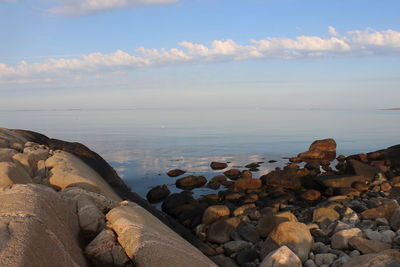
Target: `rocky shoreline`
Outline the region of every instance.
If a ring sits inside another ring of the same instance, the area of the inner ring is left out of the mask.
[[[211,162],[209,168],[225,172],[210,179],[196,175],[183,176],[187,170],[171,170],[168,174],[182,192],[171,195],[166,184],[151,189],[146,198],[151,202],[162,202],[162,213],[128,188],[109,164],[97,154],[81,144],[52,139],[33,131],[0,129],[0,266],[147,266],[272,266],[400,266],[400,207],[398,203],[400,196],[400,145],[369,153],[346,156],[336,154],[336,142],[332,139],[314,141],[308,150],[289,160],[286,166],[253,178],[261,162],[248,163],[245,169],[234,169],[226,162]],[[191,189],[205,186],[214,189],[215,193],[194,199]]]
[[[289,160],[286,166],[254,178],[253,175],[262,162],[249,163],[244,170],[232,168],[226,162],[211,162],[210,168],[214,170],[224,170],[224,175],[216,175],[208,181],[206,177],[191,175],[179,178],[191,170],[170,170],[168,176],[176,178],[176,187],[185,190],[171,195],[166,185],[157,186],[148,192],[147,197],[150,202],[163,201],[162,210],[178,220],[214,249],[216,255],[209,257],[220,266],[263,266],[334,266],[400,266],[400,207],[398,203],[400,192],[400,145],[369,153],[346,156],[336,154],[336,142],[332,139],[314,141],[308,150]],[[211,194],[195,199],[190,189],[204,186],[215,189],[215,194]]]

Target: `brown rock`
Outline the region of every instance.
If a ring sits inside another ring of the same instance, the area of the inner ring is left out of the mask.
[[[247,204],[242,206],[241,206],[237,208],[233,211],[233,215],[236,216],[238,216],[244,213],[246,210],[256,208],[255,204]]]
[[[369,185],[364,182],[354,182],[353,184],[352,182],[352,187],[357,190],[362,192],[367,191],[368,191],[369,187]]]
[[[217,162],[211,162],[210,167],[214,170],[219,170],[227,168],[228,164],[227,163]]]
[[[161,185],[154,187],[148,192],[146,196],[149,202],[154,203],[161,201],[166,198],[170,194],[170,190],[168,189],[167,185]]]
[[[218,220],[211,224],[209,229],[207,233],[207,238],[209,242],[221,244],[228,242],[231,238],[231,233],[236,229],[241,221],[238,217],[232,217],[230,218],[222,218]]]
[[[322,208],[318,208],[314,209],[313,214],[313,222],[315,222],[320,223],[325,221],[328,220],[332,222],[339,220],[340,216],[338,212],[336,212],[333,208],[329,208],[321,207]]]
[[[327,187],[340,188],[351,187],[354,182],[361,182],[365,183],[367,181],[371,181],[372,179],[365,177],[361,176],[347,175],[333,175],[331,176],[319,176],[314,179],[314,180],[323,185]]]
[[[225,170],[224,175],[227,177],[233,180],[235,180],[239,178],[241,174],[241,171],[237,169],[231,169],[226,171]]]
[[[214,206],[209,206],[205,211],[202,218],[202,223],[207,225],[212,223],[222,217],[228,216],[230,215],[230,211],[228,207],[224,205],[212,205]]]
[[[190,175],[176,180],[176,187],[183,189],[189,189],[189,190],[197,187],[201,187],[206,184],[207,180],[204,176],[194,176]]]
[[[18,164],[11,162],[0,162],[0,187],[10,186],[14,184],[21,184],[32,183],[32,180],[30,176],[25,169],[25,168]]]
[[[301,194],[301,198],[308,201],[314,201],[320,199],[321,195],[322,194],[318,191],[313,189],[310,189]]]
[[[237,180],[236,179],[234,186],[235,190],[239,191],[246,190],[250,189],[250,190],[254,189],[258,189],[261,188],[262,184],[261,180],[260,179],[250,178],[241,178]]]
[[[173,169],[175,170],[171,170],[167,172],[167,175],[170,177],[176,177],[184,174],[185,173],[187,172],[180,169]]]
[[[355,267],[353,266],[362,267],[395,267],[400,266],[400,260],[394,257],[384,254],[378,253],[380,254],[370,254],[352,257],[345,263],[341,266],[344,267]]]
[[[260,267],[300,267],[302,266],[302,262],[296,254],[286,246],[282,246],[278,249],[273,251],[266,256],[265,257],[259,266]]]
[[[394,200],[389,200],[391,201],[387,201],[383,204],[376,208],[372,208],[364,211],[360,215],[365,219],[370,219],[385,218],[389,220],[392,216],[394,212],[398,207],[399,209],[399,204]]]
[[[391,248],[391,245],[387,243],[371,240],[366,239],[361,237],[353,237],[349,239],[349,245],[355,249],[356,249],[362,253],[362,254],[377,253]]]

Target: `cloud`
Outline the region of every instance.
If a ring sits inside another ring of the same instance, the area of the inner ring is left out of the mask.
[[[237,44],[234,40],[214,40],[209,45],[194,43],[186,41],[181,42],[179,48],[165,49],[149,49],[142,47],[137,48],[132,54],[119,50],[109,54],[93,53],[73,58],[51,58],[39,63],[30,63],[22,61],[13,66],[0,63],[0,83],[14,83],[50,82],[73,77],[81,77],[87,75],[95,77],[102,73],[119,73],[140,68],[146,68],[156,66],[218,62],[258,59],[283,59],[287,60],[301,58],[346,57],[385,55],[396,56],[400,55],[400,32],[392,30],[377,31],[370,29],[352,31],[343,36],[338,34],[335,28],[329,27],[330,38],[315,36],[299,36],[295,38],[281,38],[271,37],[260,40],[252,40],[246,45]]]
[[[82,16],[105,11],[118,9],[138,7],[156,5],[169,5],[177,3],[177,0],[58,0],[61,5],[47,10],[51,13],[57,14],[65,16]]]

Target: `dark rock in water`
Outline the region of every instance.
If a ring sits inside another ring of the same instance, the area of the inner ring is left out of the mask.
[[[210,182],[220,182],[218,183],[226,182],[227,180],[227,178],[223,175],[216,175],[218,176],[214,176],[211,180]]]
[[[252,178],[252,172],[249,170],[245,170],[241,172],[240,177],[243,178],[249,179]]]
[[[370,181],[373,179],[362,176],[352,175],[335,175],[331,176],[319,176],[313,179],[322,185],[328,187],[340,188],[347,187],[351,187],[354,182],[363,182]]]
[[[325,159],[331,160],[335,159],[336,155],[336,142],[332,139],[326,139],[322,140],[318,140],[313,142],[310,146],[308,151],[299,154],[298,157],[302,159],[308,160],[312,160]]]
[[[310,161],[306,163],[304,167],[310,170],[317,170],[319,173],[320,169],[320,162],[318,161]]]
[[[357,175],[362,176],[369,178],[374,178],[380,171],[380,169],[378,167],[372,166],[356,160],[355,159],[351,159],[347,161],[348,165],[347,163],[348,170],[347,171],[348,173],[352,173]]]
[[[274,163],[278,161],[275,160],[269,160],[268,163]]]
[[[210,257],[211,260],[219,266],[222,267],[238,267],[238,266],[235,261],[231,258],[221,254],[216,256]]]
[[[251,189],[256,189],[261,188],[262,184],[262,182],[260,179],[250,178],[239,178],[241,179],[236,180],[234,184],[234,189],[237,191],[239,191]]]
[[[228,164],[227,163],[217,162],[211,162],[210,167],[214,170],[220,170],[224,169],[228,167]]]
[[[209,182],[207,185],[207,187],[215,190],[219,188],[221,185],[219,182]]]
[[[168,189],[167,185],[164,185],[160,186],[160,185],[153,188],[148,192],[146,198],[147,196],[148,201],[152,203],[158,202],[166,198],[170,194],[170,190]]]
[[[243,250],[237,253],[236,258],[237,263],[242,266],[243,265],[246,263],[248,263],[252,262],[258,258],[260,256],[255,248],[246,248],[248,249],[243,249]]]
[[[229,170],[224,172],[224,175],[229,178],[233,180],[235,180],[239,178],[241,174],[241,171],[237,169],[231,169]]]
[[[180,206],[187,204],[191,204],[197,202],[189,192],[184,191],[180,193],[176,193],[172,194],[165,199],[162,205],[162,211],[166,212],[168,214],[173,214],[175,209]]]
[[[194,176],[190,175],[176,180],[176,187],[183,189],[188,189],[188,190],[205,185],[207,183],[207,179],[203,176]]]
[[[170,177],[176,177],[181,175],[187,172],[179,169],[175,169],[173,170],[168,171],[167,175]]]
[[[260,163],[258,162],[255,162],[245,165],[245,169],[246,168],[252,169],[260,167]]]

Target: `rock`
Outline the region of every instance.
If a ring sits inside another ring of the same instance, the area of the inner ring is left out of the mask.
[[[209,206],[205,211],[202,218],[202,223],[208,225],[216,221],[220,218],[223,217],[228,216],[230,215],[230,211],[228,207],[223,205],[212,205],[214,206]]]
[[[264,258],[259,267],[301,267],[302,263],[295,253],[286,246],[282,246],[279,248],[271,252]]]
[[[239,178],[241,174],[241,171],[237,169],[231,169],[226,171],[225,170],[224,175],[230,179],[235,180]]]
[[[85,195],[80,195],[77,199],[77,213],[81,230],[87,238],[92,238],[98,234],[104,227],[105,224],[104,215],[97,207],[89,196]]]
[[[188,193],[184,191],[180,193],[176,193],[172,194],[165,199],[162,205],[162,211],[163,211],[168,214],[176,214],[176,212],[175,212],[177,208],[187,204],[192,204],[197,203],[196,201],[191,194],[188,194]]]
[[[234,260],[229,257],[227,257],[223,255],[217,255],[209,258],[219,266],[222,267],[236,267],[238,266]]]
[[[216,190],[222,185],[218,182],[211,182],[211,181],[207,183],[207,187],[212,189]]]
[[[245,164],[245,168],[254,169],[260,167],[260,164],[263,162],[253,162],[251,163],[250,163],[246,165]]]
[[[313,142],[310,146],[308,151],[299,154],[298,157],[304,159],[308,159],[312,160],[319,159],[326,159],[331,160],[335,159],[336,155],[336,142],[332,139],[324,139],[322,140],[317,140]]]
[[[320,199],[321,195],[322,194],[318,191],[313,189],[309,189],[301,194],[301,198],[304,200],[310,201],[314,201]]]
[[[13,157],[17,154],[21,154],[22,153],[17,153],[19,152],[14,149],[6,148],[1,148],[0,146],[0,162],[11,162],[13,161]]]
[[[236,256],[236,262],[239,263],[240,266],[242,266],[246,263],[252,262],[258,258],[259,256],[255,248],[247,248],[238,252]]]
[[[314,179],[316,181],[322,185],[326,187],[341,188],[349,187],[350,188],[354,182],[361,182],[365,183],[367,181],[373,180],[371,179],[363,176],[349,175],[333,175],[331,176],[319,176]]]
[[[331,267],[339,267],[341,266],[351,258],[347,255],[343,255],[345,256],[341,256],[336,260],[332,263]]]
[[[254,204],[245,204],[247,205],[243,205],[237,208],[233,211],[233,214],[234,216],[238,216],[244,213],[246,210],[256,208],[256,205]]]
[[[1,145],[0,147],[5,148],[11,148],[22,152],[23,146],[27,141],[24,137],[9,130],[4,128],[0,128],[0,135]]]
[[[387,200],[387,201],[378,207],[369,209],[362,212],[361,215],[363,219],[370,219],[385,218],[389,220],[390,220],[396,209],[400,207],[396,200]]]
[[[315,262],[317,266],[320,266],[325,264],[329,266],[332,264],[337,257],[335,254],[329,253],[324,253],[320,254],[316,254],[315,257]]]
[[[55,191],[45,186],[32,184],[20,184],[4,189],[0,189],[0,266],[41,266],[45,267],[60,266],[87,266],[85,258],[83,254],[78,240],[79,228],[77,216]]]
[[[353,237],[349,239],[349,245],[355,249],[356,249],[363,253],[363,254],[376,253],[386,250],[391,248],[391,245],[387,243],[371,240],[366,239],[361,237]]]
[[[252,224],[248,224],[242,223],[238,226],[237,231],[238,235],[239,234],[241,238],[245,240],[255,244],[256,243],[260,240],[260,237],[256,228],[257,227]]]
[[[165,184],[161,186],[160,185],[152,188],[147,194],[146,196],[149,202],[154,203],[159,202],[167,198],[170,193],[170,191],[167,186]]]
[[[333,208],[329,208],[321,207],[322,208],[318,208],[314,209],[313,214],[313,222],[321,223],[327,220],[333,222],[337,220],[339,220],[340,216]]]
[[[216,175],[218,176],[214,176],[210,181],[211,182],[215,182],[222,183],[227,181],[227,178],[223,175]]]
[[[86,246],[85,251],[86,256],[88,257],[94,266],[115,266],[124,267],[130,260],[118,242],[115,233],[111,230],[108,229],[101,232]]]
[[[363,191],[368,191],[369,187],[369,185],[364,182],[353,182],[351,186],[355,189],[359,191],[365,192]]]
[[[362,237],[362,232],[360,229],[356,228],[352,228],[350,229],[342,230],[334,234],[331,238],[331,245],[333,249],[347,249],[349,248],[349,244],[348,243],[351,237]]]
[[[394,257],[388,255],[382,254],[366,254],[368,255],[363,255],[350,258],[349,260],[342,265],[342,267],[355,267],[353,266],[362,267],[395,267],[400,266],[400,260]]]
[[[0,162],[0,188],[3,187],[10,186],[14,184],[22,184],[31,183],[33,182],[30,176],[27,172],[21,165],[11,162]]]
[[[36,172],[37,168],[37,162],[33,160],[26,154],[20,153],[18,153],[14,155],[13,154],[12,159],[13,161],[24,167],[25,170],[32,178]]]
[[[46,166],[50,169],[49,176],[49,183],[52,185],[63,189],[70,186],[82,187],[83,188],[105,196],[106,197],[116,201],[121,201],[121,199],[104,179],[95,171],[77,157],[69,153],[62,151],[55,151],[53,156],[49,157],[45,162]]]
[[[307,260],[313,241],[313,239],[306,225],[302,223],[296,222],[291,222],[289,221],[281,223],[274,229],[266,240],[263,244],[261,248],[261,256],[264,257],[271,252],[271,247],[269,243],[272,243],[279,247],[284,245],[291,249],[301,260],[303,262]]]
[[[228,164],[227,163],[215,162],[211,162],[210,167],[214,170],[221,170],[227,168]]]
[[[395,209],[390,219],[390,225],[392,228],[392,229],[396,231],[400,229],[400,208],[396,208],[398,209]]]
[[[355,175],[362,176],[372,179],[380,172],[379,168],[364,163],[354,159],[350,159],[347,161],[348,165],[348,172],[350,173],[354,173]]]
[[[228,242],[231,238],[231,233],[237,228],[240,222],[240,219],[236,217],[233,217],[229,218],[222,218],[218,220],[211,224],[209,229],[207,233],[207,238],[209,242],[221,244]]]
[[[261,180],[260,179],[250,178],[241,178],[237,180],[236,179],[234,186],[235,190],[237,191],[250,190],[257,189],[261,188],[262,184]]]
[[[176,187],[183,189],[189,189],[189,190],[197,187],[201,187],[207,183],[207,179],[203,176],[194,176],[190,175],[176,180]]]
[[[303,266],[306,267],[317,267],[317,266],[313,260],[312,259],[308,259],[308,260],[304,262]]]
[[[311,249],[313,253],[314,251],[314,254],[328,253],[331,249],[328,246],[321,242],[317,242],[313,243],[313,244]]]
[[[224,196],[225,200],[229,201],[236,202],[245,196],[243,193],[230,193]]]
[[[225,243],[223,246],[225,254],[229,256],[230,255],[234,253],[236,253],[244,249],[249,248],[253,245],[252,244],[248,242],[244,241],[232,241]]]
[[[169,171],[168,170],[167,175],[170,177],[176,177],[184,174],[185,173],[187,172],[179,169],[174,169]]]
[[[309,170],[303,169],[300,170],[288,168],[283,170],[274,170],[267,174],[260,177],[262,183],[269,186],[280,187],[288,189],[298,189],[302,187],[302,179],[305,179],[307,177],[312,176],[312,174]]]
[[[135,203],[129,202],[128,205],[116,207],[109,212],[106,216],[111,228],[116,232],[120,244],[124,249],[126,254],[133,262],[135,266],[216,266],[213,262],[198,250],[165,225],[155,217]]]
[[[258,232],[260,236],[264,238],[268,236],[280,223],[287,221],[289,221],[289,219],[288,218],[280,217],[272,215],[267,215],[269,216],[265,216],[260,219],[256,227]]]

